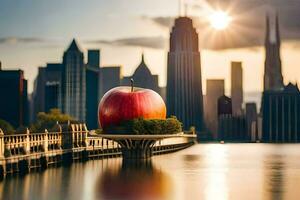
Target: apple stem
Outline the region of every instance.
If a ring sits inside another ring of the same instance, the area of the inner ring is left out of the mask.
[[[132,78],[130,79],[131,85],[131,92],[135,91],[134,90],[134,79]]]

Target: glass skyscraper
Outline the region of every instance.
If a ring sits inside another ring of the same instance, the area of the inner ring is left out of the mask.
[[[86,108],[86,71],[84,63],[84,58],[83,54],[78,47],[78,46],[74,38],[69,48],[65,52],[63,58],[63,62],[62,85],[62,111],[67,114],[71,115],[73,117],[77,120],[85,122]]]

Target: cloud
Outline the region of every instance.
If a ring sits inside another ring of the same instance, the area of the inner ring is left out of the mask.
[[[176,18],[169,16],[154,17],[142,16],[141,15],[141,19],[144,20],[152,22],[157,25],[163,28],[171,28],[174,22],[174,19]]]
[[[291,41],[292,43],[291,47],[295,49],[300,49],[300,40],[296,41],[298,40],[293,40]]]
[[[107,40],[103,39],[95,40],[90,40],[82,41],[89,44],[106,44],[118,46],[132,46],[149,48],[158,49],[164,49],[167,45],[167,38],[165,38],[161,36],[155,36],[151,37],[147,36],[149,37],[135,37],[121,38],[113,40]],[[57,48],[61,46],[60,41],[58,40],[52,40],[43,38],[27,37],[2,37],[4,38],[0,38],[0,45],[3,44],[15,45],[22,44],[37,44],[42,48]]]
[[[41,38],[35,37],[3,37],[1,38],[0,39],[0,44],[8,44],[12,45],[24,43],[28,44],[35,43],[42,43],[49,42],[49,40]]]
[[[152,37],[137,37],[123,38],[112,40],[90,40],[86,41],[86,43],[93,44],[106,44],[120,46],[136,46],[149,48],[158,49],[163,49],[166,47],[167,43],[167,39],[163,37],[159,36],[154,36]]]
[[[253,47],[262,45],[264,44],[265,30],[265,17],[267,13],[270,15],[272,25],[270,26],[274,29],[274,23],[275,13],[277,12],[279,16],[280,24],[281,39],[287,41],[294,41],[300,40],[300,0],[274,0],[270,1],[266,0],[235,0],[227,1],[211,0],[207,1],[203,0],[194,0],[191,4],[190,14],[193,14],[192,18],[194,26],[199,34],[199,43],[201,48],[219,50],[233,48]],[[231,25],[225,31],[216,31],[211,28],[208,21],[209,12],[210,12],[218,7],[218,9],[227,10],[233,18]],[[161,27],[170,29],[173,25],[175,17],[169,16],[164,16],[152,17],[142,16],[141,18],[157,25]]]

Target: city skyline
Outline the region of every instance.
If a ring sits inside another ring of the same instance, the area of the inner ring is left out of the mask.
[[[126,1],[113,1],[109,3],[90,1],[91,5],[85,5],[82,13],[89,12],[93,15],[76,15],[79,11],[79,3],[75,0],[70,7],[67,1],[60,3],[54,1],[52,6],[45,2],[37,3],[33,13],[28,14],[28,5],[3,2],[2,8],[15,11],[13,16],[9,19],[0,21],[3,30],[0,34],[0,48],[1,60],[5,69],[20,68],[25,71],[25,78],[29,80],[29,92],[32,92],[32,85],[39,66],[43,66],[48,62],[60,62],[60,56],[73,37],[77,38],[80,46],[84,51],[86,60],[86,50],[92,48],[101,48],[102,66],[111,65],[122,65],[123,76],[132,74],[140,60],[140,55],[143,50],[147,57],[147,62],[152,73],[159,75],[159,86],[166,86],[167,44],[167,40],[170,29],[167,19],[178,14],[178,2],[162,1],[163,8],[169,8],[164,12],[159,8],[154,8],[150,1],[145,1],[141,3],[134,1],[129,9],[124,9]],[[202,48],[202,76],[203,92],[206,93],[205,80],[213,78],[225,78],[225,93],[230,94],[230,61],[242,61],[244,73],[250,74],[245,79],[244,89],[246,93],[262,91],[263,83],[264,51],[263,47],[264,33],[264,28],[258,34],[260,38],[252,44],[246,44],[247,48],[238,49],[241,45],[220,47],[218,51],[214,50],[213,45],[209,47],[207,42],[203,42],[206,33],[205,28],[197,22],[206,19],[204,8],[207,3],[203,3],[201,8],[197,7],[200,1],[195,1],[188,9],[188,14],[197,20],[195,26],[200,37],[200,44]],[[286,12],[292,9],[292,5],[281,5],[270,2],[268,6],[259,7],[256,3],[250,15],[258,14],[261,18],[265,17],[266,10],[276,10],[269,7],[273,6],[278,8],[280,26],[289,28],[283,28],[283,38],[281,54],[284,83],[293,82],[300,79],[297,66],[298,42],[292,43],[286,40],[297,40],[297,23],[292,21],[288,23],[286,19],[294,12]],[[42,12],[46,13],[45,17],[34,20]],[[53,10],[61,4],[65,5],[65,9]],[[121,24],[125,24],[120,31],[114,31]],[[237,18],[239,15],[232,10],[232,16]],[[164,20],[167,22],[165,27],[160,23]],[[259,81],[251,81],[258,78],[256,74],[260,74]],[[246,94],[244,99],[249,101],[250,97]],[[11,16],[6,10],[3,15]],[[68,26],[60,26],[67,21]],[[233,24],[227,29],[236,28]],[[157,46],[157,40],[163,45]],[[23,23],[19,26],[20,22],[16,22],[21,19]],[[62,18],[62,22],[57,21]],[[215,31],[217,35],[220,31]]]
[[[201,199],[211,200],[270,199],[299,199],[300,191],[297,187],[300,183],[300,160],[295,158],[300,155],[300,67],[298,62],[300,53],[300,0],[89,0],[0,0],[0,192],[0,199],[56,199],[60,200],[135,199],[143,200],[152,199],[164,200]]]

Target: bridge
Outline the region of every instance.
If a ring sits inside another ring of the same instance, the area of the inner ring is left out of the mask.
[[[45,169],[50,166],[58,166],[62,164],[69,164],[75,161],[85,161],[89,159],[105,158],[119,156],[123,154],[125,158],[147,158],[152,155],[167,153],[185,148],[194,144],[196,135],[182,133],[173,135],[112,135],[102,134],[104,135],[91,134],[85,124],[69,124],[57,124],[55,128],[51,131],[46,130],[41,133],[32,133],[27,129],[23,134],[4,134],[0,128],[0,178],[5,176],[5,174],[16,173],[25,173],[34,170]],[[145,152],[145,156],[143,153],[133,153],[135,148],[140,149],[151,148]]]

